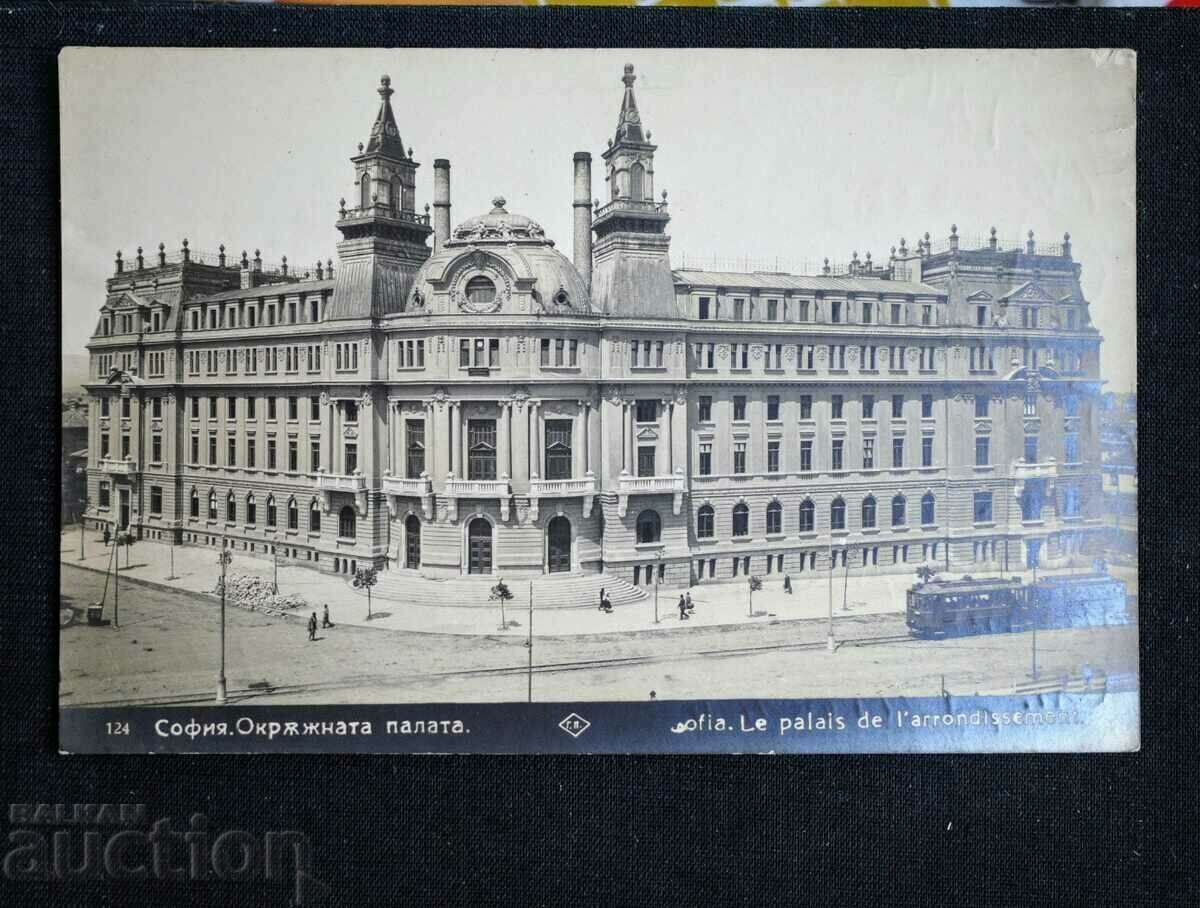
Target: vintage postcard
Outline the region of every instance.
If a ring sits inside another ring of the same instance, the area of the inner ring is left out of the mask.
[[[384,752],[632,752],[1123,751],[1139,747],[1135,261],[1135,55],[1125,50],[224,50],[75,48],[60,55],[63,334],[60,749],[71,752],[371,751]]]

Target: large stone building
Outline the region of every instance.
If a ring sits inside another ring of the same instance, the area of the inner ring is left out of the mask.
[[[928,559],[962,571],[1017,568],[1033,557],[1043,565],[1094,544],[1102,514],[1096,404],[1100,337],[1090,320],[1068,237],[1052,248],[987,240],[901,243],[884,266],[866,260],[813,276],[671,269],[666,192],[655,195],[655,146],[636,109],[633,68],[627,66],[617,129],[602,155],[606,201],[592,201],[591,155],[580,151],[573,160],[573,257],[564,256],[533,219],[507,211],[505,201],[452,227],[449,161],[434,160],[432,214],[418,212],[413,151],[402,144],[385,76],[369,141],[352,157],[354,192],[337,214],[338,258],[304,273],[251,258],[181,251],[117,260],[91,344],[89,517],[132,527],[143,537],[271,555],[342,573],[367,564],[434,576],[603,571],[633,582],[700,582],[776,572],[907,570]]]

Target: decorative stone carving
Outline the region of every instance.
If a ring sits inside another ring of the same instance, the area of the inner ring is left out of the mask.
[[[763,355],[763,346],[760,344],[753,344],[751,347],[751,356],[755,361],[762,359]]]
[[[328,392],[322,391],[319,396],[319,403],[322,408],[326,407],[329,403],[329,397]]]
[[[846,353],[848,362],[852,364],[856,362],[858,357],[858,348],[855,346],[850,346]]]
[[[449,395],[444,387],[439,387],[434,389],[430,396],[432,402],[439,410],[445,407],[449,399]]]
[[[826,361],[828,353],[828,346],[822,345],[816,349],[816,357],[817,361],[823,363]]]

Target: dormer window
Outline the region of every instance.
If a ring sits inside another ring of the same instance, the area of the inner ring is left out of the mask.
[[[469,302],[474,305],[489,305],[495,301],[496,293],[495,285],[488,277],[478,276],[469,280],[465,289],[465,294]]]
[[[569,296],[564,288],[560,287],[556,294],[553,297],[555,304],[559,306],[565,306],[569,305]]]

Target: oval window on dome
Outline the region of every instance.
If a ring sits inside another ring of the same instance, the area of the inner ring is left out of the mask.
[[[469,280],[465,289],[466,296],[470,303],[476,305],[484,305],[493,303],[496,297],[496,289],[494,284],[488,277],[478,276]]]

